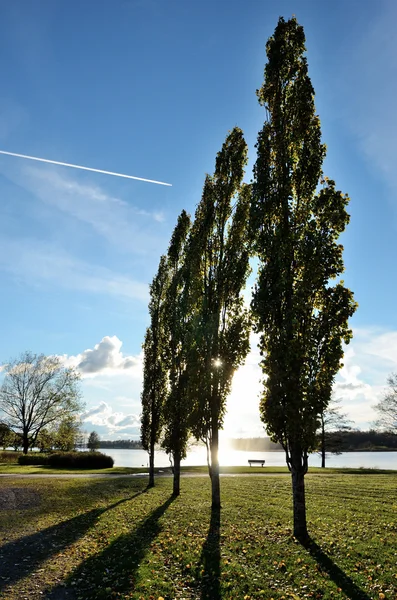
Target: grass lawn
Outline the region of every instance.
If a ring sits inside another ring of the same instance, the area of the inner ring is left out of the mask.
[[[49,466],[41,465],[21,466],[16,463],[0,463],[0,474],[15,474],[19,475],[46,474],[100,474],[123,475],[142,473],[147,473],[149,469],[140,467],[116,467],[105,469],[85,469],[53,468]],[[221,474],[272,474],[289,473],[287,466],[263,467],[235,466],[225,467],[220,467]],[[394,471],[365,468],[327,468],[326,470],[316,467],[310,467],[309,473],[330,474],[392,474]],[[182,466],[180,472],[208,475],[208,470],[207,466]],[[171,474],[170,467],[160,467],[155,469],[156,473]]]
[[[0,598],[11,600],[45,598],[49,600],[126,598],[150,600],[182,598],[215,600],[294,599],[313,598],[317,599],[394,600],[397,596],[397,474],[335,474],[328,472],[324,474],[309,474],[306,479],[309,526],[313,541],[310,548],[304,548],[292,537],[290,477],[230,477],[221,480],[223,505],[221,512],[211,512],[209,478],[183,478],[181,498],[171,499],[171,478],[159,478],[154,489],[145,490],[145,479],[0,479]]]

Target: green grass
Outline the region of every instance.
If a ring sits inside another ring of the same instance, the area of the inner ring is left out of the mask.
[[[53,468],[48,466],[42,465],[22,466],[15,463],[0,463],[0,474],[16,474],[20,475],[45,474],[101,474],[124,475],[140,473],[147,473],[149,469],[140,467],[116,467],[105,469],[85,469]],[[266,467],[233,466],[229,467],[220,467],[221,474],[248,474],[252,475],[257,474],[288,474],[288,470],[287,466]],[[323,469],[316,467],[311,467],[308,471],[312,474],[369,474],[387,474],[395,472],[390,470],[383,470],[368,468],[331,468]],[[186,466],[181,468],[182,473],[190,473],[208,475],[208,470],[207,466]],[[170,475],[171,471],[169,467],[160,467],[155,469],[156,473],[166,473]]]
[[[39,465],[23,466],[16,464],[0,463],[0,474],[16,474],[20,475],[45,474],[107,474],[120,475],[147,472],[147,469],[141,468],[115,467],[104,469],[81,469],[59,468],[54,468],[44,465]]]
[[[313,544],[306,549],[293,538],[291,530],[291,485],[289,477],[235,477],[222,479],[222,510],[210,512],[210,479],[201,477],[182,479],[182,497],[171,499],[171,478],[159,478],[154,489],[145,490],[145,479],[0,479],[0,497],[9,488],[17,488],[16,495],[25,493],[33,506],[19,510],[0,510],[0,598],[11,600],[44,598],[54,600],[62,598],[87,599],[129,598],[138,600],[179,599],[235,600],[274,599],[395,599],[397,594],[396,544],[397,522],[397,473],[371,475],[310,474],[306,477],[308,521]]]
[[[116,467],[105,469],[81,469],[59,468],[54,468],[44,465],[36,465],[22,466],[15,463],[0,463],[0,474],[68,474],[66,473],[75,474],[124,474],[147,473],[149,468],[135,467]],[[277,473],[288,473],[287,467],[248,467],[221,467],[221,473],[240,474]],[[208,475],[208,470],[207,466],[194,466],[192,467],[182,467],[180,471]],[[160,467],[155,469],[156,473],[172,473],[169,467]]]

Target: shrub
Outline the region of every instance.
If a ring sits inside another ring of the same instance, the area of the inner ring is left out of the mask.
[[[19,465],[48,465],[49,456],[45,454],[37,452],[29,453],[25,455],[23,454],[19,456],[18,461]]]
[[[20,452],[12,451],[3,451],[1,452],[0,453],[0,463],[18,463],[18,459],[21,455],[21,453]]]
[[[48,455],[48,464],[53,468],[63,467],[81,469],[104,469],[113,467],[114,461],[112,457],[99,452],[56,452]]]

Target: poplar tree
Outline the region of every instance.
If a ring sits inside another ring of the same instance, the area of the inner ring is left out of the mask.
[[[154,458],[155,446],[159,439],[161,433],[163,421],[163,407],[167,391],[167,370],[164,355],[166,340],[164,317],[164,308],[165,296],[169,278],[167,261],[166,257],[162,255],[157,272],[150,287],[150,299],[149,304],[150,324],[146,331],[143,347],[144,356],[143,375],[143,388],[141,396],[142,407],[141,426],[141,437],[142,445],[149,455],[149,487],[154,486]]]
[[[197,208],[189,242],[188,262],[191,273],[190,289],[194,308],[192,322],[193,332],[188,361],[189,393],[193,403],[191,416],[193,433],[197,439],[204,439],[208,444],[213,507],[220,507],[220,490],[218,453],[219,443],[219,431],[222,427],[226,408],[226,400],[230,391],[234,372],[243,361],[249,350],[249,315],[243,304],[241,292],[247,279],[249,267],[249,246],[247,232],[250,198],[250,186],[242,184],[247,155],[247,147],[240,129],[235,127],[227,137],[221,151],[217,155],[214,175],[206,177],[201,201]]]
[[[325,178],[321,172],[326,149],[321,140],[320,121],[315,111],[314,92],[308,73],[304,31],[294,18],[287,21],[280,18],[274,34],[266,43],[267,61],[263,85],[257,93],[260,104],[266,108],[266,119],[257,141],[257,158],[254,170],[251,218],[255,250],[259,260],[259,272],[252,303],[263,358],[264,388],[260,406],[261,416],[273,441],[280,442],[285,450],[287,463],[292,475],[294,519],[294,535],[301,539],[307,538],[304,476],[308,467],[308,453],[315,449],[319,418],[328,405],[335,376],[340,367],[343,355],[342,342],[349,343],[352,334],[347,321],[357,308],[351,293],[338,278],[344,269],[342,257],[343,246],[336,242],[350,220],[346,208],[349,198],[336,189],[334,181]]]
[[[189,419],[190,405],[187,390],[187,359],[189,348],[189,329],[191,321],[191,315],[188,284],[189,280],[189,266],[186,261],[186,246],[187,238],[190,227],[190,218],[184,209],[180,214],[170,241],[167,257],[169,273],[169,283],[165,294],[164,311],[164,323],[166,335],[165,350],[165,357],[168,374],[169,385],[164,403],[164,426],[162,446],[173,458],[174,477],[173,482],[173,495],[177,496],[180,492],[180,467],[181,459],[185,458],[189,433]]]

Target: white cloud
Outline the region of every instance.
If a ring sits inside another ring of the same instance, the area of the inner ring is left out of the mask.
[[[337,377],[334,388],[335,397],[342,399],[343,409],[359,428],[364,429],[373,426],[377,418],[377,413],[373,408],[383,396],[385,389],[388,375],[393,371],[397,371],[397,332],[376,328],[369,328],[365,329],[355,328],[353,332],[353,340],[345,351],[344,364]]]
[[[98,405],[93,407],[81,415],[84,428],[89,428],[94,427],[97,432],[106,435],[112,436],[120,434],[127,434],[138,435],[140,426],[140,417],[136,414],[127,414],[116,411],[107,403],[103,401]]]
[[[334,392],[338,397],[353,398],[358,395],[363,394],[371,394],[372,387],[360,379],[360,376],[362,372],[362,368],[357,364],[355,364],[356,353],[352,347],[348,347],[345,351],[343,367],[340,370],[338,374],[338,379],[334,385]]]
[[[84,262],[49,244],[44,244],[34,239],[14,240],[1,239],[0,244],[0,269],[13,274],[18,279],[35,286],[51,283],[51,286],[55,283],[64,288],[140,300],[146,302],[148,297],[148,286],[141,282],[136,281],[124,275],[116,273],[109,269]]]
[[[116,374],[125,373],[137,378],[142,377],[142,354],[135,356],[124,356],[121,350],[122,342],[117,336],[106,336],[92,349],[88,349],[75,356],[63,356],[65,365],[74,367],[84,376],[92,376],[100,374]]]

